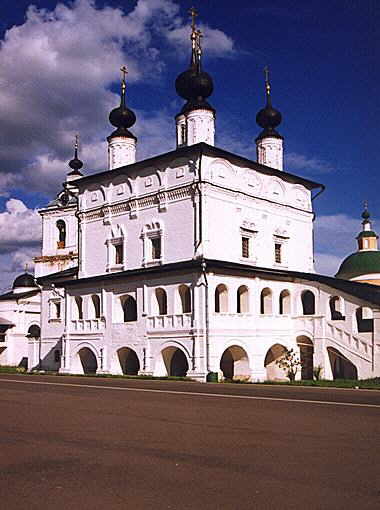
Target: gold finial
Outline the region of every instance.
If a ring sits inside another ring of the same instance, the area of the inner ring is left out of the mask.
[[[271,86],[270,88],[269,75],[269,70],[268,66],[265,66],[264,69],[265,80],[265,84],[267,96],[270,96]]]
[[[123,65],[120,69],[120,70],[122,74],[122,91],[125,92],[126,86],[126,76],[128,73],[128,71],[125,65]]]
[[[192,19],[191,27],[192,29],[192,33],[195,33],[196,31],[196,27],[195,20],[198,15],[198,11],[193,7],[191,7],[188,12]]]
[[[364,209],[367,210],[368,210],[368,202],[366,199],[364,202]]]
[[[25,263],[25,273],[29,272],[28,271],[28,263]]]
[[[78,150],[79,144],[79,134],[76,134],[75,136],[75,140],[74,147],[77,151]]]

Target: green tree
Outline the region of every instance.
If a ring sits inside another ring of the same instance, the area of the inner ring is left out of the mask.
[[[302,364],[299,358],[294,349],[286,349],[283,355],[280,359],[276,360],[276,364],[281,368],[285,370],[286,374],[290,381],[294,381],[297,373],[300,368],[301,368]]]

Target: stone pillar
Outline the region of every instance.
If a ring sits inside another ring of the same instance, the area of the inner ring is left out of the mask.
[[[257,150],[257,159],[258,163],[265,165],[278,170],[283,170],[283,139],[278,137],[265,137],[263,138],[259,138],[256,140]]]
[[[131,164],[135,163],[136,159],[136,139],[131,137],[117,136],[112,136],[108,138],[108,162],[109,170]]]

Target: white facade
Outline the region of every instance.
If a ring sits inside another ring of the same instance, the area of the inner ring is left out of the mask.
[[[136,139],[131,137],[119,136],[109,137],[108,146],[108,167],[110,170],[127,165],[134,163],[136,160]]]
[[[46,367],[69,373],[86,372],[167,375],[187,375],[203,381],[211,371],[222,377],[238,377],[252,380],[285,379],[285,374],[274,362],[283,355],[284,348],[294,348],[306,363],[301,376],[312,377],[312,367],[322,365],[324,377],[372,377],[380,374],[379,312],[374,304],[358,296],[356,284],[351,282],[348,290],[341,290],[335,279],[313,275],[312,217],[311,193],[319,185],[275,170],[271,171],[207,145],[199,144],[118,170],[78,180],[79,198],[79,248],[80,258],[78,278],[57,276],[53,289],[50,278],[40,280],[44,286],[42,306],[42,343]],[[60,363],[52,362],[51,352],[61,351]],[[56,305],[60,301],[58,318]]]
[[[6,295],[0,296],[0,318],[5,318],[11,324],[2,327],[0,319],[0,365],[5,365],[20,366],[31,369],[37,367],[38,362],[33,366],[29,359],[30,344],[35,342],[37,346],[39,337],[34,337],[30,336],[30,332],[37,327],[38,331],[40,330],[41,295],[38,288],[34,290],[26,289],[16,289],[20,292],[10,292]]]
[[[257,150],[257,161],[261,164],[265,165],[278,170],[283,170],[283,140],[281,137],[265,136],[256,140]]]

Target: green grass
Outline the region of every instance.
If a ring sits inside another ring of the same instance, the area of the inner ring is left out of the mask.
[[[225,383],[242,384],[255,384],[274,385],[297,386],[317,387],[346,388],[352,388],[371,389],[380,390],[380,378],[376,376],[376,378],[361,380],[344,379],[328,380],[308,380],[289,382],[291,381],[265,381],[257,383],[248,382],[236,380],[230,380],[224,381]]]

